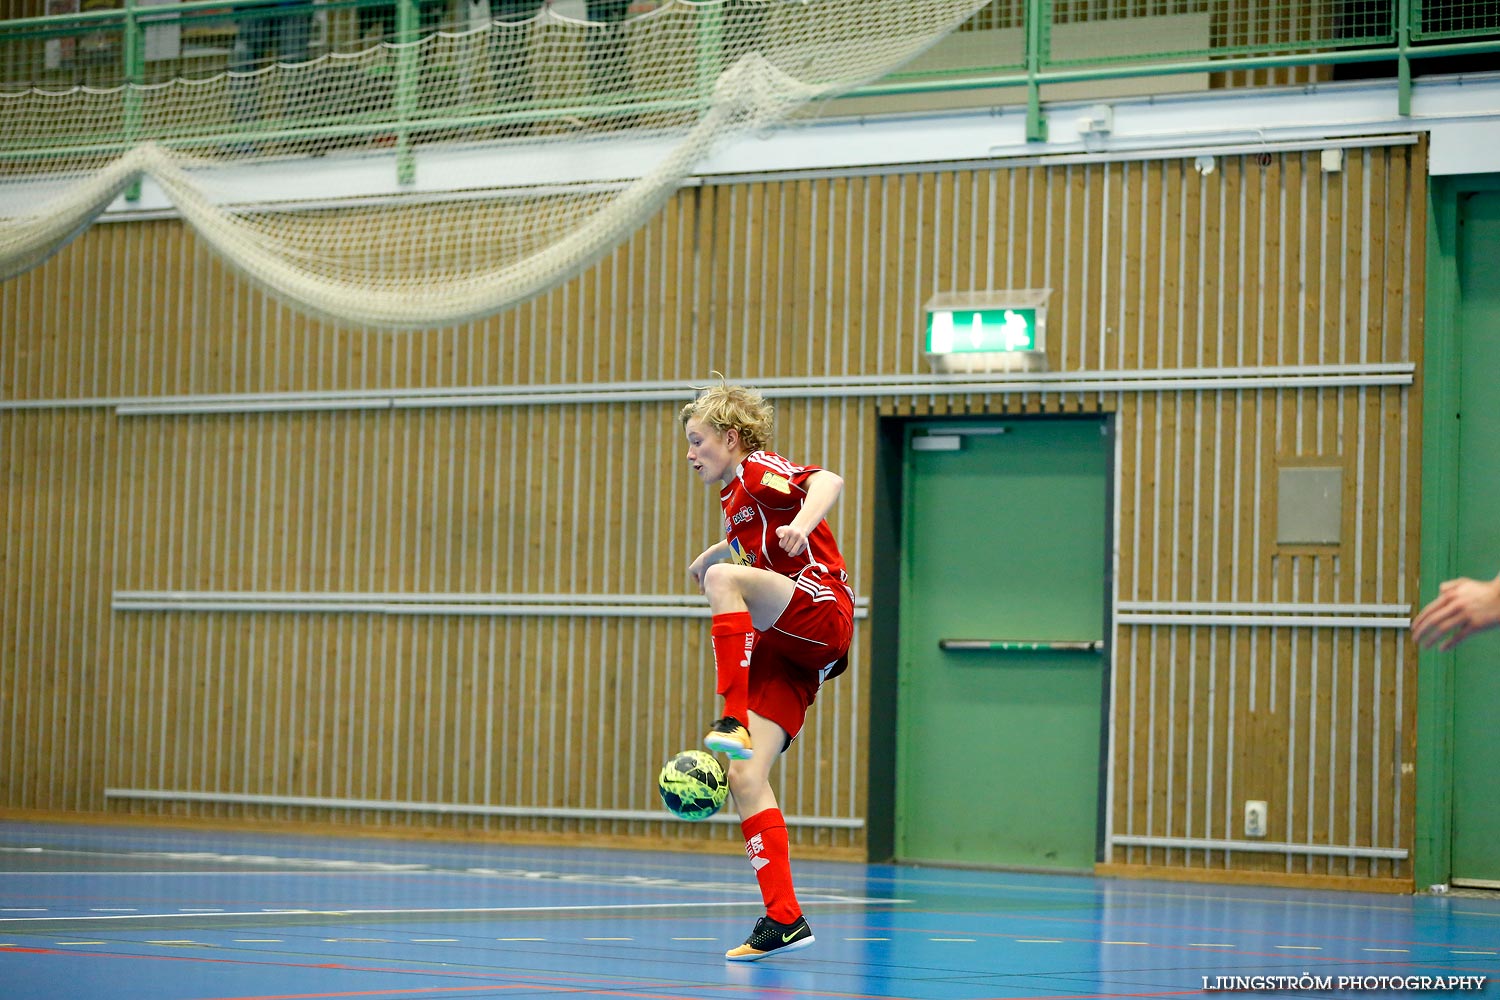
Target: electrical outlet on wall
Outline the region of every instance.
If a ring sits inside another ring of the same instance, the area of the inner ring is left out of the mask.
[[[1260,800],[1246,800],[1244,810],[1244,836],[1257,838],[1266,836],[1267,826],[1267,802]]]

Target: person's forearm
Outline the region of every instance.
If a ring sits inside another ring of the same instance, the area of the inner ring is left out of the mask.
[[[844,484],[842,478],[836,474],[825,470],[820,470],[808,478],[807,485],[807,493],[801,510],[791,524],[805,535],[811,533],[825,518],[839,499]]]
[[[732,550],[727,540],[721,540],[704,551],[703,556],[705,566],[724,561],[732,557]]]

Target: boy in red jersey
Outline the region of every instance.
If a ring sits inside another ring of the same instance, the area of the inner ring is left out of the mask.
[[[786,826],[768,777],[772,765],[799,732],[821,682],[845,671],[852,634],[853,600],[843,559],[825,517],[842,493],[843,479],[828,470],[796,465],[769,451],[773,409],[756,390],[719,383],[681,409],[690,465],[706,484],[720,483],[726,538],[699,554],[688,571],[709,599],[718,694],[725,698],[724,717],[713,723],[703,743],[731,758],[728,779],[767,911],[742,945],[725,953],[729,960],[748,961],[810,945],[815,941],[793,891]]]

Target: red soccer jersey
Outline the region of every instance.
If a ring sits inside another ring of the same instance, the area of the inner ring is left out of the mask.
[[[833,534],[826,521],[821,521],[809,534],[807,548],[799,556],[788,555],[780,544],[775,529],[790,524],[801,509],[806,496],[806,480],[819,470],[816,466],[796,466],[774,452],[758,451],[746,457],[737,469],[733,480],[721,493],[725,532],[736,563],[767,569],[795,578],[807,567],[817,565],[834,579],[847,584],[845,564]]]

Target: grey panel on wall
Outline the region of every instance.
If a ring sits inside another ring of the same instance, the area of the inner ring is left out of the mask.
[[[1278,518],[1277,539],[1279,544],[1339,544],[1341,539],[1343,470],[1341,466],[1281,467],[1278,476]]]

